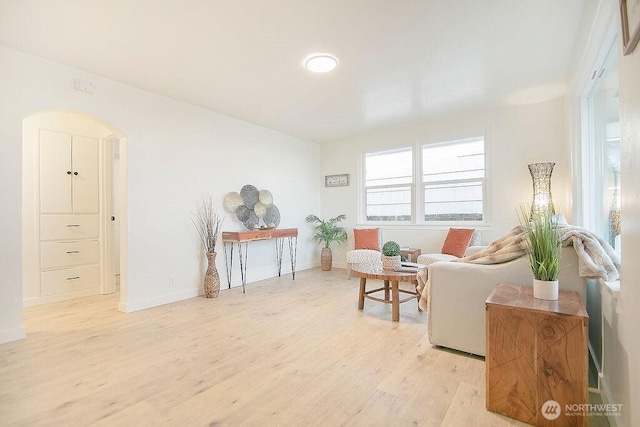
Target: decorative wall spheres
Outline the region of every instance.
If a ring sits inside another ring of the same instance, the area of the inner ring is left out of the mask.
[[[254,185],[244,185],[240,192],[231,192],[226,195],[224,199],[224,207],[230,212],[235,214],[237,219],[242,222],[247,229],[266,229],[275,228],[279,225],[281,218],[279,210],[273,203],[273,197],[270,191],[266,190],[258,190]]]

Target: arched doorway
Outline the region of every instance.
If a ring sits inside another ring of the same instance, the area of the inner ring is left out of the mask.
[[[23,306],[31,306],[97,294],[112,294],[119,289],[121,307],[126,298],[126,252],[126,137],[122,131],[101,119],[82,112],[51,110],[35,113],[23,119],[22,218],[23,298]]]

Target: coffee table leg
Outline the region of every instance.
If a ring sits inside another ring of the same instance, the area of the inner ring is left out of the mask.
[[[384,280],[384,299],[387,301],[389,301],[389,295],[390,297],[389,290],[389,280]]]
[[[360,288],[359,293],[358,308],[359,310],[363,310],[364,306],[364,299],[366,283],[366,278],[362,277],[364,278],[360,278]]]
[[[395,321],[399,321],[399,285],[398,281],[393,281],[391,282],[392,292],[392,320]]]

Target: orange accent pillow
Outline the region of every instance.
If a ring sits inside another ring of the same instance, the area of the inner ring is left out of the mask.
[[[453,255],[457,257],[463,257],[468,246],[475,231],[474,229],[462,229],[450,228],[444,243],[441,253],[446,254]]]
[[[373,250],[380,251],[379,234],[379,228],[370,228],[368,229],[354,229],[354,233],[355,249],[368,249]]]

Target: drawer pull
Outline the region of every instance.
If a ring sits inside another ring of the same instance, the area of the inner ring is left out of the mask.
[[[73,251],[68,251],[65,253],[70,254],[76,254],[81,252],[79,250],[75,250]]]
[[[80,224],[67,224],[66,227],[80,227]]]
[[[81,277],[77,276],[75,277],[70,277],[65,280],[76,280],[80,278]]]

